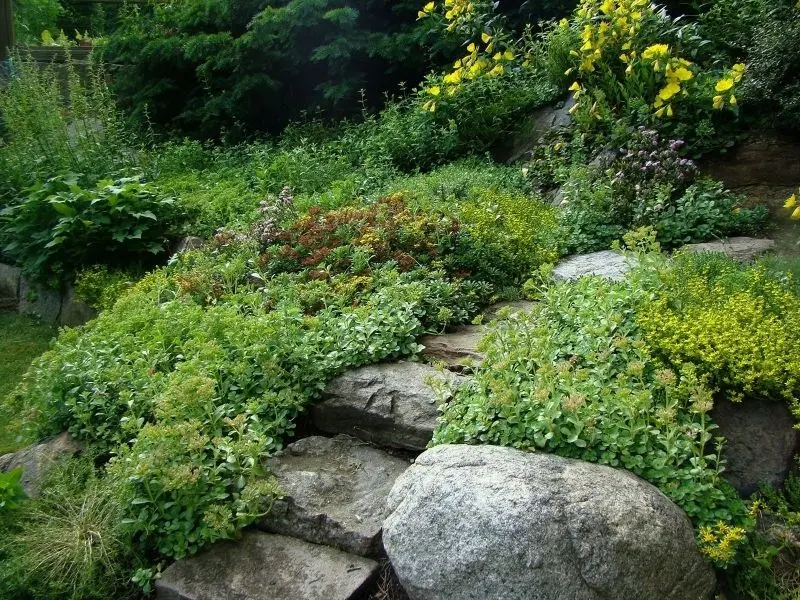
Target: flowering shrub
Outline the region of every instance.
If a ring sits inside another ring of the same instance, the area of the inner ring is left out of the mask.
[[[625,231],[651,225],[656,230],[659,242],[666,248],[678,247],[686,243],[730,235],[754,233],[766,222],[766,211],[763,207],[747,208],[742,206],[742,198],[731,193],[712,180],[701,178],[694,161],[682,155],[684,140],[663,140],[656,131],[640,127],[632,133],[628,141],[607,169],[591,171],[581,167],[572,169],[563,187],[566,204],[562,217],[563,225],[571,230],[569,246],[571,251],[586,251],[604,248]]]

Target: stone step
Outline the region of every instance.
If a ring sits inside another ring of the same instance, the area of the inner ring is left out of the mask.
[[[277,478],[285,497],[274,504],[270,512],[256,523],[257,527],[272,532],[338,548],[362,556],[378,556],[382,554],[381,535],[382,523],[387,514],[386,499],[397,477],[409,467],[409,462],[351,437],[341,435],[334,438],[314,436],[290,444],[282,453],[268,460],[268,468]]]
[[[312,418],[316,427],[326,433],[343,433],[382,446],[418,451],[424,450],[431,439],[439,412],[436,395],[427,381],[461,382],[465,379],[448,371],[441,371],[423,364],[402,361],[395,363],[382,363],[367,366],[348,371],[331,381],[323,392],[324,400],[312,407]]]
[[[485,355],[477,350],[477,346],[487,331],[484,326],[469,325],[460,327],[450,333],[435,335],[424,335],[417,342],[424,347],[422,354],[427,359],[443,363],[449,368],[457,370],[467,367],[479,367]]]
[[[167,568],[156,582],[156,596],[157,600],[334,600],[347,600],[359,598],[377,574],[379,565],[375,561],[331,548],[283,536],[247,530],[240,540],[220,542],[200,554],[178,561]]]
[[[691,244],[684,247],[691,252],[721,252],[739,261],[748,262],[752,261],[759,256],[774,249],[776,241],[764,238],[740,237],[732,237],[716,241]]]

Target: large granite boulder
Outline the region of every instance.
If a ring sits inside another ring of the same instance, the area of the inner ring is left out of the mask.
[[[324,392],[324,400],[312,408],[313,422],[323,432],[348,434],[378,445],[420,451],[424,450],[431,439],[439,413],[436,394],[429,383],[437,381],[457,382],[462,380],[458,375],[421,364],[401,361],[396,363],[384,363],[366,366],[346,372],[329,383]]]
[[[736,403],[726,400],[716,401],[710,415],[718,427],[719,434],[725,438],[722,454],[726,464],[723,476],[741,495],[747,496],[758,490],[761,483],[777,486],[782,485],[792,466],[794,456],[800,445],[800,431],[794,428],[795,420],[785,402],[748,398]]]
[[[177,562],[168,567],[156,583],[156,599],[163,600],[347,600],[359,597],[377,573],[378,565],[375,561],[345,553],[339,550],[282,536],[256,532],[245,532],[240,540],[217,543],[205,552]]]
[[[377,556],[382,552],[380,535],[383,521],[387,514],[386,499],[397,477],[408,468],[409,462],[358,440],[345,436],[330,438],[315,436],[299,440],[268,461],[269,470],[276,476],[285,496],[274,504],[270,512],[256,524],[263,529],[315,543],[328,545],[363,556]]]
[[[622,281],[635,263],[635,258],[627,257],[612,251],[606,250],[587,254],[570,256],[559,263],[554,269],[553,277],[558,280],[575,280],[581,277],[589,275],[600,276],[613,281]]]
[[[35,497],[39,496],[42,480],[49,468],[57,461],[77,455],[83,450],[84,444],[65,432],[47,441],[27,447],[17,452],[0,456],[0,472],[8,471],[19,467],[23,467],[23,474],[20,482],[26,494],[30,497]]]
[[[762,254],[774,249],[776,244],[774,240],[762,238],[742,237],[732,237],[710,242],[689,244],[684,247],[687,251],[696,252],[714,252],[723,253],[734,259],[746,262],[750,262]]]
[[[652,485],[625,471],[545,454],[531,453],[495,446],[442,445],[426,451],[397,481],[389,497],[390,515],[384,523],[384,547],[402,585],[412,600],[488,599],[507,600],[705,600],[715,588],[715,574],[696,548],[692,526],[683,511]]]

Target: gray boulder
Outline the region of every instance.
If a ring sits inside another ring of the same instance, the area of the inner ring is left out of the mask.
[[[471,325],[459,327],[454,332],[438,335],[425,335],[417,341],[424,347],[422,353],[426,358],[443,363],[451,368],[460,368],[466,366],[479,366],[485,356],[477,350],[477,345],[485,334],[485,327]]]
[[[378,564],[372,560],[348,554],[339,550],[282,536],[256,532],[245,532],[240,540],[217,543],[205,552],[176,562],[166,569],[156,584],[156,599],[163,600],[346,600],[357,597],[377,574]]]
[[[40,492],[42,480],[47,471],[56,461],[78,455],[83,449],[83,443],[75,439],[66,432],[49,440],[23,449],[17,452],[0,456],[0,473],[20,467],[24,468],[20,484],[29,497],[37,497]]]
[[[384,546],[397,576],[412,600],[488,599],[507,600],[705,600],[715,588],[715,574],[696,549],[693,530],[685,514],[656,488],[628,472],[574,460],[494,446],[442,445],[426,451],[397,481],[389,497],[390,515],[384,523]]]
[[[197,236],[188,236],[181,239],[175,246],[173,254],[176,255],[182,254],[190,251],[202,248],[204,244],[204,240]]]
[[[691,252],[721,252],[737,260],[748,262],[752,261],[759,256],[774,249],[776,244],[774,240],[761,238],[741,237],[732,237],[716,241],[691,244],[684,247]]]
[[[346,372],[329,383],[324,392],[324,400],[311,408],[314,425],[323,432],[348,434],[378,445],[419,451],[424,450],[431,439],[439,413],[435,391],[428,385],[427,380],[458,382],[462,380],[459,376],[421,364],[408,362],[373,364]]]
[[[62,298],[59,292],[38,286],[30,282],[26,279],[22,278],[20,284],[20,291],[19,312],[22,314],[39,317],[44,323],[57,323],[60,315]]]
[[[722,455],[726,462],[725,471],[721,474],[741,495],[747,496],[758,490],[760,484],[766,483],[776,487],[782,485],[791,468],[795,453],[800,447],[800,431],[794,428],[795,420],[785,402],[748,398],[741,402],[735,403],[725,400],[716,402],[710,415],[719,428],[718,432],[725,438]]]
[[[1,263],[0,264],[0,298],[18,298],[21,275],[20,269]]]
[[[266,530],[316,543],[332,546],[363,556],[375,556],[381,553],[380,533],[383,521],[387,514],[386,499],[397,477],[408,468],[409,462],[347,436],[331,438],[314,436],[302,439],[290,445],[279,455],[268,460],[268,467],[277,478],[285,497],[275,503],[269,513],[258,522],[257,526]]]
[[[93,307],[79,299],[76,295],[73,287],[69,286],[66,293],[63,298],[61,309],[58,319],[60,325],[71,327],[76,327],[84,324],[93,319],[98,315],[98,311]]]
[[[571,256],[559,263],[554,270],[553,277],[558,280],[575,280],[583,276],[592,275],[600,276],[613,281],[622,281],[635,264],[635,258],[627,257],[612,251],[606,250],[587,254]]]

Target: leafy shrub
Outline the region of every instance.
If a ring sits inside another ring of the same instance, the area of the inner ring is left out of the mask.
[[[20,506],[20,502],[26,497],[20,483],[22,475],[22,466],[0,474],[0,524],[2,524],[6,516]]]
[[[716,427],[707,415],[712,406],[712,390],[690,364],[674,368],[658,359],[644,343],[633,313],[643,292],[626,284],[609,283],[599,278],[584,278],[576,282],[557,283],[547,288],[529,313],[519,313],[500,321],[483,341],[487,357],[472,380],[451,391],[452,399],[442,403],[442,415],[432,443],[487,443],[548,452],[630,470],[653,483],[683,508],[696,524],[735,523],[743,519],[744,508],[735,491],[720,478],[721,463],[710,447]]]
[[[113,180],[100,180],[90,187],[80,187],[83,180],[78,174],[66,173],[30,187],[21,201],[4,209],[0,214],[6,219],[1,234],[6,243],[4,252],[18,263],[29,276],[54,286],[74,273],[79,266],[101,262],[124,262],[163,252],[166,248],[166,237],[175,214],[172,199],[163,197],[138,175]]]
[[[136,166],[138,141],[124,123],[106,83],[106,72],[101,64],[91,64],[87,76],[79,77],[67,52],[65,84],[54,66],[43,68],[28,57],[15,55],[13,77],[0,91],[0,205],[4,204],[23,188],[61,173],[71,171],[99,179],[125,168]]]
[[[158,3],[131,10],[103,52],[110,63],[129,65],[124,76],[114,82],[122,104],[143,122],[150,118],[155,124],[202,137],[237,136],[246,131],[279,131],[291,120],[322,107],[340,115],[357,112],[358,91],[364,89],[367,102],[374,105],[381,101],[382,93],[402,81],[415,82],[450,49],[451,41],[429,36],[427,23],[416,21],[417,0],[404,0],[388,5],[381,0],[368,0],[356,3],[339,0],[269,2],[265,0],[205,0],[188,3]]]
[[[751,598],[757,600],[793,600],[800,592],[800,581],[797,576],[800,571],[800,544],[798,540],[798,528],[800,524],[800,477],[796,474],[790,474],[781,491],[764,488],[751,506],[751,514],[758,520],[758,526],[741,553],[740,565],[729,578],[733,590],[743,598]]]
[[[74,284],[75,295],[82,301],[99,310],[106,310],[112,307],[120,296],[133,286],[136,281],[141,278],[142,273],[129,270],[110,270],[106,265],[96,265],[84,268],[77,272]]]
[[[792,357],[800,356],[800,300],[791,282],[771,276],[765,266],[744,267],[721,254],[704,254],[681,253],[669,264],[658,270],[648,285],[656,295],[640,309],[637,319],[648,345],[672,364],[694,363],[699,371],[710,376],[714,383],[733,397],[745,395],[784,400],[794,404],[795,411],[800,391],[800,365]]]
[[[246,235],[221,231],[210,249],[178,255],[169,267],[150,273],[97,319],[81,329],[63,331],[53,349],[36,362],[17,393],[28,403],[28,421],[42,433],[65,429],[99,449],[116,455],[108,469],[108,478],[120,491],[121,505],[142,549],[155,548],[161,556],[180,558],[233,533],[260,514],[279,492],[262,471],[262,458],[280,448],[284,438],[292,433],[296,416],[319,394],[326,381],[346,368],[418,352],[415,338],[429,328],[439,329],[471,317],[488,293],[479,283],[449,280],[442,272],[419,267],[401,274],[392,264],[373,264],[368,273],[344,272],[327,280],[313,278],[314,265],[296,265],[287,271],[259,266],[257,245]],[[409,226],[417,242],[426,237]]]
[[[21,43],[36,43],[39,39],[41,32],[45,30],[55,30],[56,20],[62,12],[63,8],[59,0],[15,0],[13,4],[14,26],[17,41]]]

